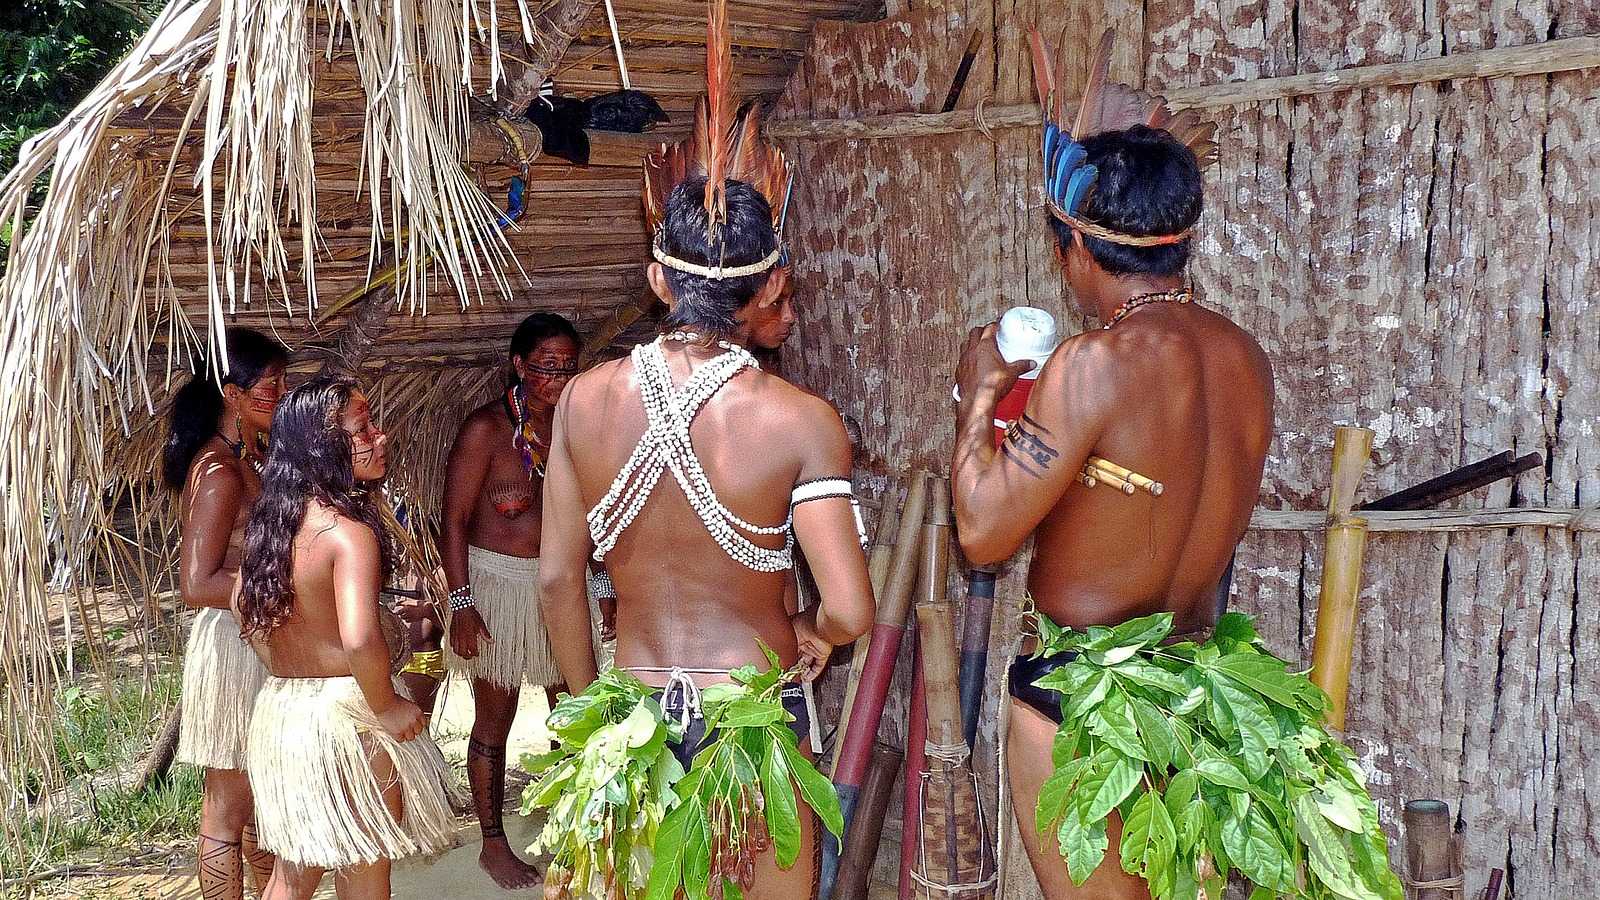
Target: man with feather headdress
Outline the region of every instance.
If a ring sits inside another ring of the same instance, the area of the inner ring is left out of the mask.
[[[1064,64],[1034,32],[1034,69],[1045,120],[1042,146],[1046,200],[1064,274],[1076,305],[1100,326],[1066,340],[1044,364],[1024,411],[996,449],[992,427],[995,406],[1033,362],[1006,363],[990,325],[969,334],[957,371],[960,401],[951,483],[961,545],[973,564],[1002,562],[1032,534],[1036,540],[1028,581],[1034,613],[1008,676],[1011,699],[1004,760],[1026,850],[1047,897],[1217,899],[1231,868],[1269,895],[1398,898],[1374,808],[1350,754],[1322,728],[1325,696],[1263,648],[1247,616],[1220,613],[1215,594],[1257,499],[1273,423],[1273,376],[1265,352],[1239,325],[1193,301],[1185,275],[1202,206],[1202,168],[1214,156],[1213,127],[1189,112],[1171,114],[1163,99],[1108,80],[1112,33],[1101,38],[1077,109],[1063,97]],[[1164,485],[1159,495],[1131,497],[1080,475],[1091,456],[1113,461]]]
[[[843,420],[828,403],[760,369],[750,350],[779,343],[793,322],[785,292],[788,272],[781,232],[792,174],[780,150],[762,136],[758,111],[734,109],[725,0],[711,3],[706,96],[698,105],[693,135],[646,160],[644,210],[653,236],[647,280],[668,309],[662,336],[574,378],[557,406],[545,493],[540,597],[565,683],[580,693],[559,703],[549,719],[560,748],[526,764],[538,777],[523,806],[547,814],[536,848],[553,852],[547,897],[627,896],[724,896],[788,898],[812,895],[816,880],[817,816],[837,833],[841,814],[831,786],[814,768],[801,680],[814,677],[831,647],[852,642],[870,627],[874,609],[850,482],[851,450]],[[617,594],[615,668],[596,676],[584,575],[589,558],[603,561]],[[821,602],[792,615],[784,603],[796,546],[803,547],[819,589]]]

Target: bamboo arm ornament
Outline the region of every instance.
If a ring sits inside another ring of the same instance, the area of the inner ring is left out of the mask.
[[[1156,497],[1164,492],[1164,484],[1100,457],[1090,456],[1079,477],[1085,487],[1091,488],[1103,483],[1130,496],[1141,489]]]

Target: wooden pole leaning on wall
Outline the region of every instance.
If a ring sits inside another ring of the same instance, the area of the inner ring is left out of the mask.
[[[913,472],[882,599],[877,604],[878,611],[850,718],[844,721],[832,780],[839,796],[846,836],[851,828],[854,808],[873,744],[877,734],[906,626],[907,615],[917,576],[917,563],[921,550],[921,529],[914,525],[924,519],[928,496],[927,475]],[[830,836],[824,836],[818,896],[830,897],[838,871],[841,843]]]
[[[1340,731],[1344,731],[1350,672],[1356,632],[1358,605],[1367,529],[1367,521],[1352,514],[1356,493],[1368,463],[1374,432],[1360,427],[1339,427],[1335,435],[1324,560],[1313,655],[1311,679],[1330,697],[1329,724]]]
[[[881,607],[900,525],[900,514],[898,501],[898,481],[892,479],[883,494],[884,506],[868,557],[868,568],[875,604]],[[870,645],[871,632],[855,641],[839,721],[841,729],[839,747],[842,748],[843,727],[851,717]],[[839,755],[836,749],[828,771],[830,779],[836,774]]]
[[[880,844],[889,801],[901,770],[904,753],[892,746],[878,741],[874,748],[859,795],[856,818],[858,823],[847,835],[831,900],[868,900],[872,872]]]
[[[1447,804],[1440,800],[1425,799],[1407,802],[1403,810],[1404,842],[1412,900],[1453,900],[1461,896],[1461,880],[1457,869],[1453,830]]]

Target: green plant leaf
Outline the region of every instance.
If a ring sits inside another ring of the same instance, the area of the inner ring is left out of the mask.
[[[1198,709],[1206,700],[1208,696],[1208,691],[1204,684],[1192,686],[1181,700],[1173,706],[1172,711],[1178,716],[1186,716]]]
[[[1330,779],[1318,785],[1318,790],[1314,797],[1321,815],[1335,825],[1349,832],[1363,832],[1366,827],[1362,817],[1361,802],[1357,795],[1337,779]]]
[[[1133,697],[1129,703],[1138,728],[1138,737],[1145,750],[1144,758],[1151,763],[1157,772],[1163,772],[1172,762],[1177,743],[1177,738],[1172,725],[1156,705],[1141,697]]]
[[[1377,895],[1365,887],[1356,876],[1345,848],[1338,835],[1323,817],[1316,802],[1309,793],[1296,799],[1294,805],[1296,834],[1307,850],[1307,861],[1314,876],[1329,891],[1348,900],[1370,900]]]
[[[1294,886],[1287,855],[1274,829],[1255,809],[1250,809],[1244,817],[1230,816],[1221,823],[1222,840],[1233,865],[1256,885],[1280,891],[1292,890]]]
[[[1146,752],[1139,740],[1139,733],[1131,717],[1125,696],[1120,689],[1114,689],[1103,703],[1087,715],[1086,724],[1088,730],[1125,755],[1137,759],[1146,759]]]
[[[1226,639],[1248,644],[1253,644],[1259,641],[1259,637],[1248,615],[1236,612],[1228,612],[1221,616],[1213,630],[1214,639]]]
[[[1143,646],[1139,644],[1126,644],[1102,651],[1083,650],[1084,656],[1094,664],[1108,667],[1117,665],[1135,656]]]
[[[1109,846],[1106,821],[1102,818],[1086,822],[1077,812],[1070,810],[1063,820],[1057,836],[1059,849],[1068,865],[1069,876],[1075,884],[1081,886],[1100,864]]]
[[[1087,822],[1102,820],[1126,798],[1138,784],[1142,775],[1142,767],[1132,760],[1111,751],[1114,761],[1097,764],[1084,774],[1080,782],[1079,789],[1087,799],[1081,806],[1083,819]]]
[[[795,746],[786,742],[781,744],[791,773],[799,788],[802,798],[818,814],[827,830],[836,837],[842,836],[843,826],[842,815],[835,788]]]
[[[684,804],[690,809],[684,831],[682,878],[685,896],[689,900],[697,900],[708,897],[711,841],[709,828],[704,807],[697,803]]]
[[[1242,791],[1249,789],[1249,782],[1241,771],[1232,763],[1225,759],[1214,756],[1198,760],[1192,770],[1203,779],[1217,785]]]
[[[1272,656],[1253,653],[1236,653],[1224,656],[1217,661],[1215,668],[1259,694],[1287,707],[1295,708],[1300,700],[1301,685],[1306,679],[1286,673],[1284,663]]]
[[[772,839],[776,860],[781,869],[789,869],[797,859],[800,845],[801,830],[796,799],[785,754],[780,751],[767,753],[762,770],[762,783],[768,829]]]
[[[1131,661],[1116,667],[1115,672],[1118,676],[1137,683],[1145,687],[1182,697],[1188,694],[1190,687],[1181,677],[1157,666],[1140,661]]]
[[[1098,670],[1085,683],[1085,687],[1068,698],[1064,697],[1068,702],[1063,705],[1063,714],[1064,722],[1074,722],[1099,705],[1107,696],[1114,682],[1113,676],[1106,670]]]
[[[668,814],[657,832],[653,853],[653,861],[646,887],[645,900],[673,900],[682,881],[684,857],[683,850],[690,812],[691,803],[684,803]]]
[[[1042,785],[1035,811],[1036,830],[1041,837],[1047,836],[1055,830],[1066,809],[1073,787],[1088,764],[1088,758],[1078,757],[1061,764]]]
[[[1064,694],[1075,694],[1088,679],[1099,671],[1095,667],[1074,661],[1053,670],[1034,682],[1034,686]]]

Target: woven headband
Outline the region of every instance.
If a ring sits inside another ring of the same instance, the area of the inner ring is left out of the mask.
[[[720,280],[758,274],[772,268],[784,255],[782,243],[764,258],[756,262],[735,267],[714,266],[706,266],[678,259],[667,253],[659,239],[652,242],[652,255],[658,262],[667,267],[682,272],[713,280]]]
[[[1194,227],[1190,226],[1175,234],[1165,235],[1133,236],[1112,230],[1093,222],[1081,219],[1066,213],[1053,202],[1048,202],[1049,208],[1052,215],[1070,227],[1092,237],[1125,246],[1140,247],[1170,246],[1188,240],[1192,235]]]

